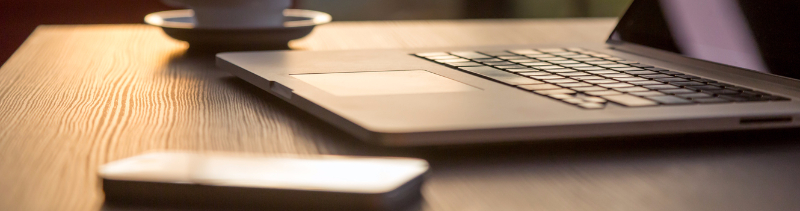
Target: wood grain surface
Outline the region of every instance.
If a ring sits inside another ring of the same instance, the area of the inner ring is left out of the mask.
[[[796,134],[780,132],[738,134],[680,135],[672,137],[549,144],[513,144],[482,146],[411,148],[385,148],[370,146],[214,67],[214,55],[191,52],[187,44],[170,39],[157,28],[143,25],[53,25],[39,27],[22,46],[0,69],[0,210],[114,210],[102,207],[103,199],[96,173],[98,166],[111,161],[153,150],[223,151],[256,154],[287,153],[410,156],[429,159],[433,171],[423,189],[425,200],[411,209],[444,211],[501,210],[800,210],[800,148],[796,144]],[[309,37],[290,43],[293,49],[319,50],[434,47],[548,43],[553,42],[602,42],[615,24],[615,19],[564,19],[553,20],[400,21],[396,22],[336,22],[319,27]]]

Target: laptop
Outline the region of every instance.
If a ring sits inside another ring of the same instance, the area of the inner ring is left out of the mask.
[[[229,52],[217,54],[217,66],[283,100],[369,143],[388,146],[446,145],[497,142],[551,142],[597,138],[788,128],[800,126],[800,29],[799,2],[794,0],[635,0],[621,19],[606,43],[534,46],[507,46],[374,50]]]

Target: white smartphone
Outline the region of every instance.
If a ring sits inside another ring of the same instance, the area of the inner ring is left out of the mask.
[[[297,156],[289,155],[262,157],[227,154],[199,154],[184,152],[159,152],[141,155],[112,162],[101,167],[99,171],[107,205],[114,206],[169,206],[195,208],[295,209],[302,210],[395,210],[413,204],[421,198],[420,191],[424,177],[429,168],[426,160],[411,158],[359,157],[347,156]]]

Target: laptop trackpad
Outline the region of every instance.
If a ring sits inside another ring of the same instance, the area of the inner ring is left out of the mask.
[[[403,70],[399,71],[352,72],[342,73],[297,74],[292,76],[336,96],[358,96],[381,95],[414,94],[425,93],[443,93],[454,92],[475,91],[480,89],[433,73],[423,70]]]

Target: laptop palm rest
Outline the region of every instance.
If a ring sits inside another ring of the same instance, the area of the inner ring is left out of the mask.
[[[395,71],[348,72],[340,73],[295,74],[291,76],[333,95],[340,96],[363,96],[386,95],[411,94],[432,93],[444,93],[474,91],[482,90],[472,86],[423,70],[397,70]]]

